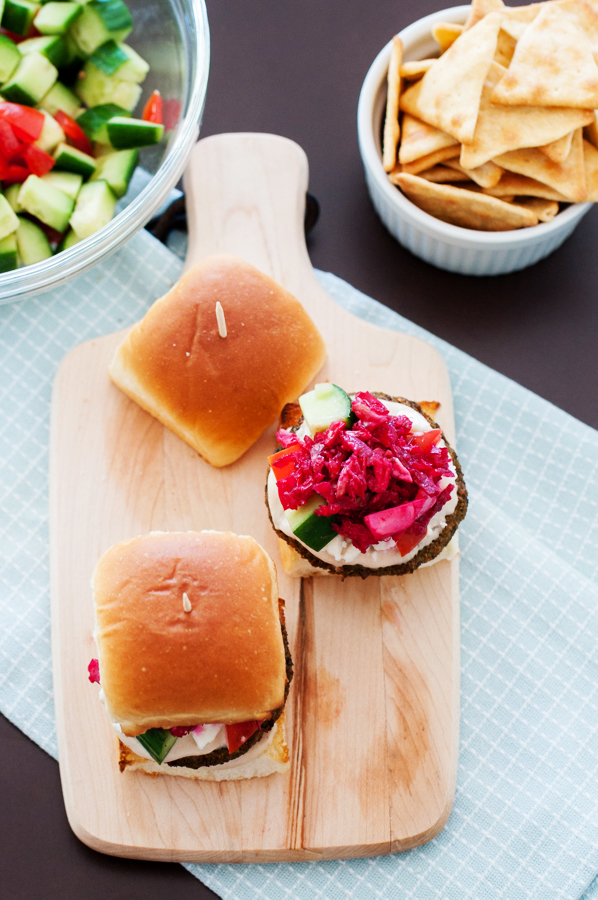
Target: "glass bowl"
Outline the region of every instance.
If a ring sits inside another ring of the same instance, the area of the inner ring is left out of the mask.
[[[166,123],[171,116],[175,124],[159,145],[141,150],[140,166],[153,177],[139,194],[123,198],[121,211],[103,228],[92,236],[44,261],[0,275],[0,303],[12,302],[57,286],[88,269],[121,245],[149,220],[163,203],[183,172],[190,152],[198,137],[208,81],[210,44],[205,0],[126,0],[134,21],[134,28],[127,41],[151,66],[143,87],[143,94],[134,114],[139,116],[144,103],[154,89],[160,89],[164,102]]]

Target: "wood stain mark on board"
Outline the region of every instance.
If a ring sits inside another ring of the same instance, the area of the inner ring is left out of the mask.
[[[318,722],[321,727],[332,726],[342,713],[346,700],[346,691],[339,679],[329,673],[321,663],[317,670],[317,696]]]
[[[428,722],[429,713],[427,701],[429,693],[425,680],[414,665],[404,661],[400,662],[386,651],[385,656],[385,670],[387,686],[387,709],[389,765],[392,777],[401,787],[404,793],[411,793],[413,784],[420,768],[426,762],[430,749],[430,738]]]
[[[293,727],[293,732],[291,751],[291,770],[289,792],[289,805],[287,823],[287,844],[290,848],[298,849],[303,847],[303,834],[304,816],[306,749],[304,735],[304,718],[305,712],[303,703],[307,693],[308,662],[310,634],[307,622],[306,593],[313,596],[311,588],[311,580],[302,579],[299,600],[299,611],[293,659],[294,663],[294,677],[291,689],[291,712]]]

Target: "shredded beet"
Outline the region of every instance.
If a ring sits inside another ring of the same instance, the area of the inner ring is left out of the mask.
[[[97,659],[91,659],[91,660],[88,666],[88,678],[91,683],[96,683],[100,684],[99,663]]]
[[[405,534],[424,536],[431,518],[449,499],[454,485],[441,489],[441,478],[454,478],[448,449],[435,444],[426,448],[419,445],[430,443],[414,437],[410,417],[391,415],[384,404],[368,392],[359,392],[352,401],[352,410],[358,420],[349,428],[341,421],[333,423],[326,431],[299,440],[294,432],[280,429],[276,436],[283,447],[299,444],[296,452],[290,455],[294,464],[293,472],[276,482],[283,509],[298,509],[318,493],[327,502],[316,510],[316,515],[331,517],[333,530],[351,540],[362,553],[382,538],[374,535],[364,520],[366,516],[416,502],[411,509],[421,510],[420,516],[407,528],[393,536],[395,540]]]
[[[174,737],[179,738],[183,737],[194,730],[196,726],[175,726],[170,728],[170,732]]]

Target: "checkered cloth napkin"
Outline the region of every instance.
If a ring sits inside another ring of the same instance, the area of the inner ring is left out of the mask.
[[[394,898],[411,900],[598,899],[598,821],[598,433],[328,274],[317,273],[323,285],[339,304],[368,321],[419,336],[438,348],[448,363],[455,399],[459,453],[470,493],[470,509],[461,529],[462,663],[461,738],[457,789],[453,812],[443,832],[429,844],[400,855],[360,860],[260,865],[188,865],[189,870],[227,900]],[[51,385],[58,363],[71,346],[133,323],[179,276],[181,261],[146,232],[139,232],[124,248],[88,273],[53,292],[0,308],[0,497],[0,710],[51,755],[57,756],[51,678],[48,553],[48,437]]]

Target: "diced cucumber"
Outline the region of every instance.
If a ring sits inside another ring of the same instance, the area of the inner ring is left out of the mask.
[[[113,103],[108,103],[99,105],[85,111],[77,118],[77,122],[91,141],[97,141],[101,143],[109,144],[106,126],[108,121],[116,116],[128,116],[129,114],[125,109]]]
[[[343,389],[331,383],[322,383],[316,385],[314,390],[303,395],[298,399],[306,423],[312,435],[325,431],[333,422],[342,421],[349,425],[351,414],[351,399]]]
[[[53,254],[47,237],[41,228],[26,218],[18,217],[19,221],[16,236],[19,257],[23,265],[30,265],[48,258]]]
[[[133,23],[129,10],[121,0],[92,0],[83,7],[82,13],[71,28],[71,33],[75,41],[86,56],[90,55],[100,46],[110,39],[117,41],[122,40],[131,32]]]
[[[18,195],[22,184],[13,184],[6,188],[4,194],[7,200],[11,206],[15,213],[19,213],[23,211],[22,207],[18,202]]]
[[[121,80],[137,83],[143,82],[149,70],[149,66],[135,50],[124,43],[117,43],[113,41],[109,41],[102,45],[91,55],[90,60],[95,66],[109,76],[116,75]]]
[[[31,26],[34,18],[40,8],[39,4],[30,2],[27,0],[6,0],[1,20],[2,27],[18,35],[25,35]]]
[[[107,155],[98,160],[96,170],[92,176],[90,181],[101,180],[106,181],[118,199],[126,193],[128,186],[139,160],[139,151],[135,149],[128,149],[114,152]]]
[[[34,52],[39,53],[46,57],[57,69],[64,65],[67,58],[67,49],[64,39],[58,35],[45,35],[47,36],[36,37],[25,40],[19,44],[20,53],[24,56]]]
[[[77,199],[75,209],[70,219],[70,225],[80,238],[87,238],[106,225],[113,218],[116,202],[116,198],[106,181],[100,180],[84,184]]]
[[[66,85],[71,86],[76,82],[79,73],[85,61],[86,57],[82,52],[73,38],[69,31],[62,36],[66,49],[66,62],[60,67],[60,79]]]
[[[0,241],[0,272],[2,273],[16,269],[18,266],[17,243],[16,231],[1,240]]]
[[[0,35],[0,82],[4,82],[9,79],[16,69],[21,59],[21,55],[17,46],[5,35]]]
[[[57,147],[59,143],[65,140],[65,135],[59,123],[48,113],[42,109],[41,111],[44,116],[44,122],[40,136],[34,144],[50,154]]]
[[[57,171],[53,170],[40,177],[43,181],[62,191],[74,200],[76,199],[81,188],[83,181],[82,176],[75,173],[64,171]],[[20,210],[14,210],[17,212]]]
[[[97,141],[93,143],[93,148],[94,158],[97,160],[104,156],[105,156],[114,152],[114,147],[109,143],[102,143]]]
[[[57,169],[80,174],[86,180],[92,175],[96,167],[96,160],[89,155],[63,142],[59,144],[54,153],[55,163]]]
[[[75,232],[71,228],[66,234],[64,238],[57,248],[57,253],[63,250],[67,250],[71,247],[80,242],[83,238],[78,237]]]
[[[82,7],[79,3],[71,2],[47,2],[37,15],[35,19],[35,27],[40,33],[45,35],[54,34],[62,34],[67,31],[70,26],[81,13]]]
[[[304,544],[317,552],[322,549],[337,535],[331,526],[331,522],[336,522],[336,517],[315,516],[315,510],[326,503],[321,496],[317,495],[296,510],[285,510],[285,514],[294,535]]]
[[[104,73],[88,60],[82,71],[82,77],[77,80],[75,91],[80,98],[90,108],[101,104],[114,103],[129,111],[133,110],[137,104],[141,95],[141,87],[137,84],[119,79],[117,75],[109,76]]]
[[[137,739],[158,765],[163,762],[176,742],[177,738],[172,735],[170,731],[160,728],[153,728],[138,736]]]
[[[107,124],[108,137],[111,144],[118,149],[125,149],[146,146],[158,143],[164,134],[164,126],[138,119],[119,117],[113,117]]]
[[[17,229],[19,222],[17,217],[12,207],[4,195],[0,195],[0,240],[6,237]]]
[[[76,117],[77,113],[81,108],[80,100],[66,87],[58,80],[44,96],[40,102],[39,107],[54,116],[57,111],[61,110],[72,117]]]
[[[30,175],[23,184],[18,195],[18,202],[23,209],[57,231],[62,232],[66,229],[73,211],[75,201],[62,191],[35,175]]]
[[[31,52],[23,57],[12,77],[2,88],[2,95],[9,101],[31,106],[39,102],[47,93],[57,79],[58,72],[55,66],[44,56],[37,52]]]

